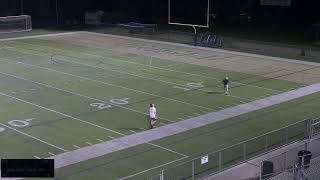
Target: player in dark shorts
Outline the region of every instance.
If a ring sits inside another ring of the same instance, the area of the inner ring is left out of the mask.
[[[223,78],[223,82],[222,80],[224,87],[224,94],[227,95],[229,94],[229,79],[227,76],[224,80]]]

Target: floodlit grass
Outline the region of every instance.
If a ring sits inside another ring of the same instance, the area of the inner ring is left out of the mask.
[[[146,115],[149,103],[155,103],[158,109],[160,125],[168,124],[258,99],[262,97],[278,94],[285,91],[303,86],[301,84],[259,76],[181,63],[163,59],[153,59],[150,66],[150,57],[114,52],[103,49],[91,48],[38,39],[1,42],[0,63],[0,109],[1,113],[0,122],[0,136],[1,156],[7,158],[44,158],[122,136],[143,131],[148,128]],[[307,114],[313,113],[319,106],[319,93],[310,96],[245,115],[237,117],[156,141],[154,143],[186,155],[190,158],[184,158],[180,155],[145,144],[60,169],[56,174],[59,179],[113,179],[129,176],[138,179],[159,173],[159,170],[187,160],[197,155],[213,151],[240,141],[300,120]],[[231,96],[224,96],[221,80],[227,74],[231,79]]]
[[[142,145],[112,154],[100,157],[63,168],[57,171],[56,176],[60,179],[84,179],[91,177],[101,178],[110,176],[116,179],[138,173],[142,173],[128,179],[147,179],[147,177],[155,176],[160,173],[162,169],[165,169],[164,174],[166,178],[173,179],[179,179],[187,177],[191,175],[191,159],[200,155],[213,152],[227,147],[244,140],[255,137],[261,134],[299,121],[307,117],[318,117],[320,112],[316,111],[319,107],[320,97],[320,93],[308,96],[260,110],[256,112],[243,115],[209,125],[155,141],[153,143],[190,156],[190,158],[186,158],[174,156],[170,159],[164,162],[160,157],[167,158],[167,154],[163,155],[164,151],[158,152],[152,147],[147,148],[146,145]],[[224,167],[233,163],[238,162],[243,158],[242,153],[242,146],[237,146],[222,151]],[[205,166],[199,165],[200,158],[195,161],[196,169],[196,173],[206,173],[206,170],[218,170],[218,153],[209,154],[209,163]],[[248,158],[258,154],[264,152],[264,137],[247,143]],[[135,159],[139,162],[146,160],[150,163],[144,164],[143,168],[134,172],[128,173],[125,170],[133,168],[139,169],[140,168],[133,159]],[[276,133],[270,139],[279,138]],[[124,169],[124,171],[114,171],[111,169]],[[169,163],[180,158],[180,161]],[[177,163],[182,165],[174,167]],[[291,136],[295,136],[294,132]],[[101,172],[101,168],[105,170]],[[296,128],[292,127],[293,131]],[[171,164],[163,165],[167,163]]]

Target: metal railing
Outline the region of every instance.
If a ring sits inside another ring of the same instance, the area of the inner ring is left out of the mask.
[[[310,137],[310,127],[311,120],[307,120],[305,119],[281,128],[244,141],[240,142],[228,147],[197,157],[164,170],[163,170],[157,175],[147,179],[157,180],[155,179],[166,180],[193,179],[191,180],[202,178],[207,176],[211,174],[217,173],[221,171],[253,158],[277,148],[290,143]],[[207,158],[207,162],[203,161]]]
[[[260,174],[260,179],[268,179],[272,180],[283,179],[293,180],[298,179],[309,179],[305,177],[308,174],[312,174],[308,171],[305,170],[310,166],[314,166],[316,163],[319,167],[319,162],[315,163],[311,163],[312,159],[320,158],[320,136],[319,138],[320,130],[320,118],[309,120],[307,122],[307,132],[305,140],[302,142],[303,144],[296,147],[288,150],[280,154],[261,161],[260,165],[260,169],[263,169],[263,162],[270,162],[272,165],[272,173],[268,174]],[[303,153],[306,152],[308,153],[305,155],[299,153]]]

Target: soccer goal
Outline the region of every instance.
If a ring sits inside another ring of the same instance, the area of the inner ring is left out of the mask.
[[[31,31],[32,29],[32,25],[31,16],[27,15],[20,15],[18,16],[12,16],[0,17],[0,33],[9,33],[16,32]]]

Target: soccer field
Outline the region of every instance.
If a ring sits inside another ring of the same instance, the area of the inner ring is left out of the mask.
[[[157,107],[159,119],[158,126],[164,126],[212,112],[235,106],[302,87],[319,81],[319,67],[289,63],[290,69],[277,65],[272,68],[269,63],[253,64],[254,59],[232,54],[207,52],[204,56],[186,50],[190,54],[177,54],[167,51],[160,51],[160,47],[153,45],[153,49],[144,49],[146,53],[132,51],[132,47],[138,47],[141,42],[124,44],[115,40],[109,40],[102,36],[80,33],[76,34],[5,41],[0,42],[0,112],[0,156],[7,158],[46,158],[125,136],[148,130],[147,111],[150,103],[154,103]],[[113,153],[59,169],[56,174],[58,179],[111,179],[128,178],[139,179],[154,175],[164,168],[180,163],[200,154],[209,152],[303,119],[309,115],[318,116],[316,109],[319,109],[319,93],[294,101],[216,123],[173,136]],[[223,94],[222,80],[227,75],[231,80],[229,97]],[[237,68],[236,62],[242,59],[246,66]],[[218,62],[218,60],[210,61],[213,53],[217,59],[224,59],[225,63]],[[112,45],[116,48],[103,47],[101,43]],[[198,60],[188,59],[183,56],[190,56]],[[182,47],[177,47],[177,51],[181,52]]]

